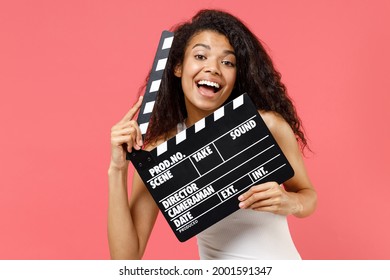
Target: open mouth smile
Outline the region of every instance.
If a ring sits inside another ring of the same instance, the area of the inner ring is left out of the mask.
[[[202,89],[207,90],[207,92],[213,91],[211,92],[215,93],[218,92],[221,87],[220,84],[206,80],[201,80],[197,82],[197,87]]]

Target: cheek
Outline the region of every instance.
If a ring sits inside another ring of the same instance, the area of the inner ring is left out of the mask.
[[[187,76],[188,77],[192,77],[196,75],[201,69],[201,66],[196,63],[192,62],[193,63],[188,63],[184,65],[183,70],[183,74]]]
[[[232,72],[234,73],[229,73],[230,75],[228,77],[229,85],[232,87],[234,87],[236,80],[237,76],[236,78],[236,71]]]
[[[183,67],[182,78],[181,76],[182,81],[182,85],[188,85],[186,86],[192,85],[194,79],[199,72],[201,68],[197,65],[193,64],[188,64]]]

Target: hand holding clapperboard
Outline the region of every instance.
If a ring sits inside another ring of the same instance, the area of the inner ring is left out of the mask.
[[[150,151],[136,150],[127,154],[127,159],[131,161],[175,234],[180,241],[185,241],[239,209],[238,204],[238,196],[254,185],[270,181],[275,181],[280,184],[292,177],[295,173],[247,94],[243,94],[205,118]],[[143,135],[146,133],[149,120],[173,39],[173,33],[164,30],[161,37],[146,91],[137,121]]]

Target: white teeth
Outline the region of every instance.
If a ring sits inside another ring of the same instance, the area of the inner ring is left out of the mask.
[[[220,85],[218,83],[205,80],[202,80],[198,82],[198,85],[205,85],[217,88],[218,90],[220,87]]]

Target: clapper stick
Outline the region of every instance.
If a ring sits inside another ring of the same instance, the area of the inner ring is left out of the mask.
[[[157,93],[159,89],[162,77],[166,64],[170,49],[172,44],[173,38],[173,33],[168,31],[163,31],[160,39],[158,47],[153,64],[152,70],[147,85],[143,100],[137,120],[143,137],[144,137],[147,131],[148,126],[149,122],[156,98]]]
[[[136,150],[128,154],[128,158],[133,164],[175,235],[181,242],[185,241],[239,209],[238,196],[254,185],[270,181],[275,181],[280,184],[292,177],[295,173],[247,94],[243,94],[193,125],[150,151]],[[154,102],[149,99],[145,102]],[[150,79],[151,85],[154,80]]]
[[[174,33],[164,30],[161,35],[156,53],[150,75],[148,81],[143,99],[137,119],[141,132],[143,138],[144,138],[148,128],[149,123],[161,81],[168,57],[171,46],[173,41],[173,37]],[[146,157],[144,151],[140,150],[137,154],[138,157]],[[126,159],[131,161],[130,153],[126,152]],[[134,158],[134,152],[133,155]]]

